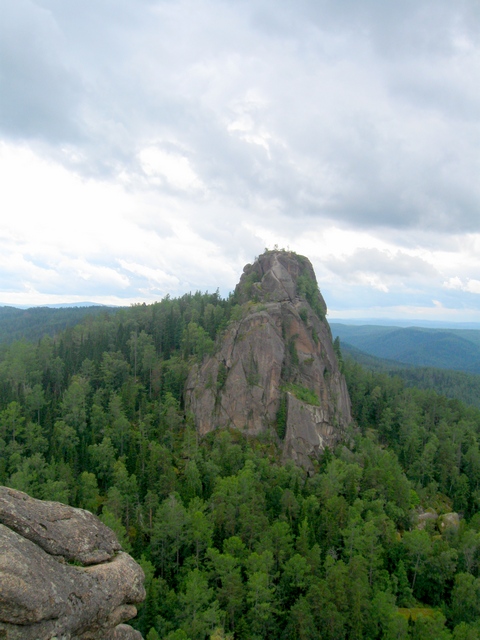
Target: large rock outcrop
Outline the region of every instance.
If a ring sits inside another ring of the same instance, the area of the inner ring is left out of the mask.
[[[187,407],[193,412],[198,430],[202,435],[216,428],[231,427],[256,435],[275,427],[283,443],[285,456],[308,468],[312,467],[312,461],[326,446],[331,447],[338,442],[351,420],[350,401],[344,378],[340,371],[332,342],[331,331],[325,318],[326,305],[319,291],[312,266],[308,259],[290,252],[268,250],[251,265],[246,266],[234,293],[239,305],[236,317],[230,324],[217,347],[217,352],[191,371],[187,382],[186,395]]]
[[[0,638],[14,640],[141,640],[141,635],[131,627],[123,623],[136,615],[135,603],[141,602],[145,596],[143,570],[129,555],[123,552],[113,532],[91,513],[58,503],[36,500],[21,492],[5,487],[0,487]]]

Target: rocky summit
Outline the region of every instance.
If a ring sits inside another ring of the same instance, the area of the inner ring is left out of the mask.
[[[123,552],[113,532],[91,513],[55,502],[49,502],[33,499],[23,492],[0,486],[0,637],[12,640],[141,640],[142,635],[124,622],[136,616],[136,604],[145,598],[143,569],[127,554]]]
[[[187,381],[186,404],[193,413],[198,431],[202,435],[218,428],[235,428],[253,436],[272,430],[283,442],[284,457],[310,469],[313,461],[321,451],[336,444],[351,421],[350,401],[345,381],[339,367],[326,317],[326,304],[319,290],[312,265],[307,258],[288,251],[267,251],[252,264],[246,265],[234,295],[238,306],[229,325],[217,344],[216,352],[192,370]]]

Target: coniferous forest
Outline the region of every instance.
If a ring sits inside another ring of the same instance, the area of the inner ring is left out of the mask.
[[[199,440],[183,401],[183,390],[190,366],[212,352],[230,320],[243,312],[233,297],[199,293],[91,316],[51,337],[0,345],[0,483],[25,491],[33,497],[64,502],[94,512],[116,532],[124,547],[145,570],[147,597],[133,623],[148,640],[261,639],[310,640],[373,639],[480,639],[480,411],[434,392],[406,386],[400,378],[366,370],[346,357],[342,365],[351,397],[355,423],[336,451],[325,450],[311,475],[291,462],[282,463],[277,431],[250,439],[238,431],[218,430]]]

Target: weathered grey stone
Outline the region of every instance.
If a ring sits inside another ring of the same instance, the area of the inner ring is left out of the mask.
[[[111,640],[142,640],[142,636],[141,636],[140,632],[136,631],[128,625],[120,624],[114,629],[112,637],[111,635]]]
[[[242,305],[242,316],[228,327],[218,346],[217,352],[191,371],[186,388],[186,405],[194,413],[197,429],[201,435],[220,427],[233,427],[253,435],[267,431],[275,424],[286,384],[295,383],[311,391],[318,399],[319,406],[300,401],[291,393],[287,394],[287,412],[284,456],[308,468],[312,467],[311,459],[327,446],[331,447],[336,444],[351,421],[350,401],[344,378],[339,369],[333,347],[330,329],[325,319],[326,305],[316,286],[316,281],[312,266],[307,259],[289,252],[275,251],[264,254],[252,265],[247,265],[234,294]],[[310,293],[310,302],[301,295],[300,282],[303,286],[306,278],[313,286],[314,294]]]
[[[417,529],[421,530],[426,528],[428,522],[434,522],[438,520],[438,515],[433,509],[428,511],[419,513],[417,519]]]
[[[453,528],[458,528],[460,523],[460,517],[458,513],[454,512],[450,512],[442,515],[438,518],[437,525],[439,530],[443,533],[446,529]]]
[[[0,486],[0,522],[38,545],[51,555],[61,556],[70,561],[77,561],[83,564],[93,564],[109,560],[121,547],[112,531],[90,512],[64,505],[60,503],[37,500],[20,491]]]
[[[54,638],[66,640],[137,640],[142,637],[130,627],[122,624],[136,615],[135,603],[141,602],[146,595],[143,585],[144,575],[142,569],[129,555],[121,551],[111,554],[109,561],[84,567],[68,564],[58,552],[58,539],[49,540],[50,528],[45,528],[45,539],[40,539],[41,528],[38,524],[39,511],[44,522],[55,522],[55,518],[49,518],[47,510],[51,508],[53,514],[71,513],[66,506],[53,503],[43,503],[43,507],[38,506],[40,501],[21,498],[24,494],[1,487],[3,513],[7,514],[6,520],[10,521],[20,498],[21,526],[13,518],[16,529],[26,529],[26,535],[30,534],[26,522],[34,523],[34,541],[0,523],[0,638],[5,636],[9,640],[50,640]],[[80,521],[84,527],[85,519],[81,516]],[[65,558],[72,557],[69,549]],[[87,529],[82,529],[85,535],[89,536]],[[115,538],[115,548],[120,548]],[[78,542],[74,542],[74,548],[78,548]],[[53,556],[47,549],[53,549]],[[33,513],[27,512],[30,506]]]
[[[320,406],[311,405],[298,399],[293,394],[287,393],[287,423],[284,452],[284,457],[294,460],[298,464],[309,469],[311,465],[311,459],[317,457],[320,452],[324,450],[326,446],[332,446],[338,439],[338,433],[335,427],[331,424],[329,412]]]

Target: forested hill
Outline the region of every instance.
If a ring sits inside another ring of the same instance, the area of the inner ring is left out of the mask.
[[[246,437],[241,431],[215,430],[200,440],[183,408],[184,383],[191,365],[217,349],[225,328],[254,304],[200,293],[87,318],[75,326],[36,342],[18,341],[6,346],[0,357],[0,482],[39,498],[60,501],[91,510],[116,530],[124,545],[145,568],[147,597],[134,623],[148,640],[244,640],[433,639],[480,639],[480,412],[429,391],[406,388],[400,379],[367,370],[347,359],[343,364],[356,425],[334,452],[326,450],[316,461],[311,475],[290,462],[283,463],[278,425],[259,437]]]
[[[87,316],[96,317],[107,312],[113,313],[117,308],[96,305],[94,306],[68,307],[64,308],[34,307],[27,309],[22,309],[6,306],[0,306],[0,344],[10,344],[17,340],[23,339],[31,341],[37,341],[45,335],[52,336],[69,326],[74,326]]]
[[[343,355],[348,356],[369,370],[383,373],[401,378],[407,386],[432,390],[449,398],[456,399],[480,409],[480,375],[439,368],[414,366],[390,360],[375,357],[360,350],[347,343],[340,343]]]
[[[402,328],[389,326],[380,326],[370,325],[360,326],[331,323],[333,336],[338,336],[343,343],[347,343],[371,355],[381,358],[419,366],[451,369],[480,374],[480,330],[440,329],[431,329],[415,327]]]

